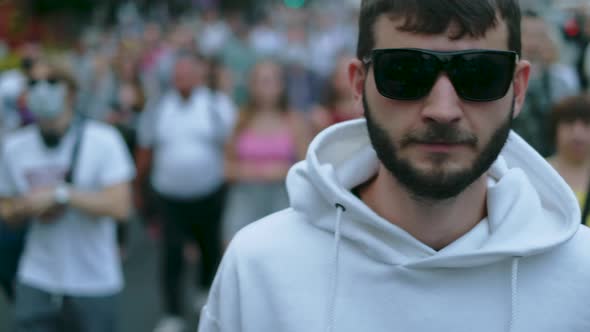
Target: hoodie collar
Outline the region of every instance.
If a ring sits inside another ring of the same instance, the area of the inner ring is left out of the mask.
[[[310,146],[306,160],[292,168],[286,180],[292,207],[307,216],[306,221],[323,230],[332,233],[336,231],[334,215],[335,206],[343,206],[346,212],[342,214],[341,237],[354,243],[371,258],[389,264],[411,266],[415,268],[444,267],[463,267],[483,265],[510,258],[528,256],[547,251],[569,240],[578,228],[579,208],[575,197],[567,185],[544,159],[514,133],[511,133],[504,149],[489,171],[490,180],[488,190],[488,217],[471,231],[445,249],[437,252],[414,238],[410,234],[380,217],[351,193],[351,189],[363,183],[375,175],[379,164],[376,154],[369,141],[365,119],[350,121],[330,127],[318,135]]]

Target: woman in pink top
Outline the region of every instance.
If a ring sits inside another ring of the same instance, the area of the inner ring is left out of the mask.
[[[249,87],[249,99],[241,113],[233,137],[227,147],[226,174],[230,188],[224,219],[224,240],[228,243],[236,232],[249,223],[287,207],[288,199],[284,184],[285,178],[290,167],[297,161],[303,159],[310,137],[300,113],[288,109],[281,68],[276,62],[264,61],[257,64],[251,72]]]

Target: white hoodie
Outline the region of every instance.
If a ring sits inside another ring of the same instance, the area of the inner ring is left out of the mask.
[[[379,163],[369,141],[364,120],[357,120],[331,127],[323,132],[312,142],[306,160],[293,167],[286,179],[292,207],[250,225],[234,238],[222,262],[211,291],[208,303],[201,313],[200,332],[392,332],[428,332],[432,331],[475,332],[590,332],[590,231],[580,224],[580,214],[576,199],[570,189],[552,168],[516,134],[511,133],[507,145],[489,172],[488,217],[462,237],[438,252],[420,242],[403,230],[378,216],[349,190],[374,176]]]

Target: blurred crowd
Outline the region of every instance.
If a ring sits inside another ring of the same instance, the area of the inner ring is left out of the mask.
[[[289,206],[283,183],[289,168],[304,157],[308,144],[315,135],[330,125],[362,116],[362,110],[352,102],[348,84],[347,62],[356,52],[357,9],[353,4],[326,1],[324,5],[291,8],[282,1],[270,4],[246,18],[239,12],[224,12],[217,9],[214,1],[203,1],[194,10],[167,24],[144,17],[139,10],[128,3],[120,8],[117,24],[113,26],[91,27],[82,32],[79,41],[68,49],[47,51],[40,42],[27,42],[13,48],[1,47],[0,58],[19,58],[18,66],[0,71],[0,131],[4,136],[37,122],[27,103],[27,91],[38,81],[51,81],[57,72],[68,72],[77,82],[75,106],[76,113],[114,127],[123,138],[136,170],[132,185],[136,213],[159,241],[162,252],[162,292],[167,314],[155,331],[180,331],[183,327],[179,288],[186,242],[195,242],[200,253],[202,272],[197,281],[205,296],[225,247],[236,232],[250,222]],[[526,107],[514,123],[515,130],[552,163],[579,195],[582,208],[586,197],[590,166],[590,102],[583,95],[590,90],[590,7],[541,6],[535,5],[523,12],[523,57],[531,61],[533,68]],[[118,228],[120,246],[124,249],[125,226]],[[8,260],[2,260],[2,267],[8,269]]]

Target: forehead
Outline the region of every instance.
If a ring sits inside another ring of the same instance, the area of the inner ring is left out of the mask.
[[[387,15],[381,15],[377,20],[374,28],[375,40],[375,48],[418,48],[436,50],[450,50],[483,49],[508,50],[508,31],[506,23],[500,18],[498,18],[498,24],[486,32],[485,36],[478,38],[466,35],[459,39],[452,39],[456,27],[451,24],[448,30],[440,34],[421,34],[412,32],[400,31],[398,28],[404,24],[404,19],[400,18],[393,18]]]
[[[280,74],[281,68],[281,67],[274,63],[268,62],[264,63],[259,63],[255,68],[254,73],[257,75],[265,75],[276,74]]]

